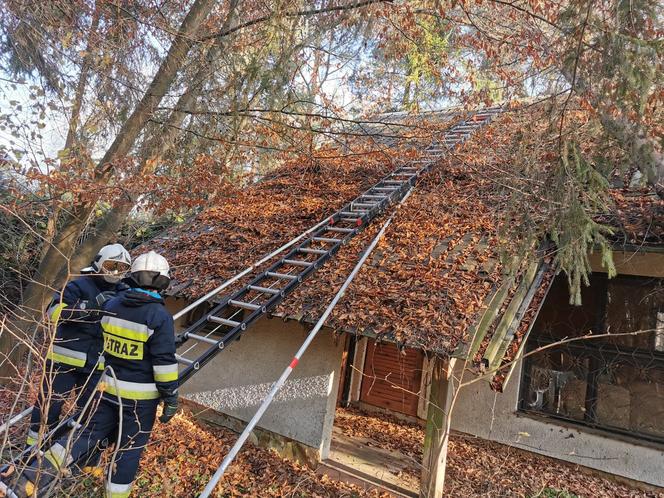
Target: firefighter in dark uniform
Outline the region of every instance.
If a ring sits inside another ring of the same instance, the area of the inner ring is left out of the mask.
[[[66,452],[67,437],[60,438],[44,455],[41,472],[35,459],[10,489],[19,498],[35,495],[34,483],[38,477],[40,489],[44,489],[57,473],[87,454],[104,440],[115,435],[121,421],[119,437],[119,450],[106,489],[106,498],[125,498],[129,496],[138,468],[141,454],[149,439],[154,423],[159,402],[163,400],[164,406],[160,421],[165,424],[176,414],[178,401],[178,366],[175,356],[174,322],[158,292],[168,287],[170,280],[167,259],[152,251],[136,258],[131,267],[130,283],[133,287],[104,304],[104,315],[101,322],[104,340],[104,353],[107,370],[102,378],[102,396],[98,407],[87,426],[74,441],[70,451]]]
[[[118,425],[120,415],[122,420],[118,457],[115,463],[115,470],[107,483],[106,494],[107,498],[123,498],[128,496],[138,469],[141,454],[148,441],[154,422],[159,401],[163,399],[164,407],[161,422],[168,422],[174,415],[177,409],[178,393],[178,365],[175,358],[175,344],[173,317],[166,311],[163,300],[158,292],[167,288],[170,281],[167,259],[152,251],[136,258],[131,268],[131,281],[135,286],[118,297],[108,301],[104,308],[106,313],[102,320],[106,364],[112,368],[115,378],[109,371],[102,379],[104,391],[100,404],[89,425],[72,448],[71,459],[75,461],[92,447],[113,434]],[[63,446],[48,451],[45,457],[58,466],[65,464],[57,453]],[[122,414],[119,413],[120,405],[117,398],[121,398]]]
[[[102,247],[90,266],[81,270],[84,275],[68,282],[61,293],[56,293],[47,311],[50,322],[57,325],[54,341],[47,354],[46,370],[36,403],[31,414],[31,422],[26,442],[29,447],[37,442],[43,421],[46,427],[42,429],[42,435],[54,428],[59,421],[64,402],[71,393],[75,391],[77,408],[81,410],[93,393],[104,366],[104,359],[101,355],[103,344],[100,323],[102,305],[127,286],[119,282],[130,269],[131,259],[126,249],[119,243]],[[41,420],[45,414],[46,421]]]

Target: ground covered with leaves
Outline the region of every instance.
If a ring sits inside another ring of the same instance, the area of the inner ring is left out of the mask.
[[[450,440],[446,481],[447,497],[526,497],[531,498],[628,497],[664,498],[664,492],[644,491],[592,474],[586,469],[514,448],[455,433]],[[193,497],[200,493],[238,436],[228,430],[196,421],[188,412],[178,414],[169,424],[156,424],[151,440],[144,453],[131,497]],[[278,456],[274,451],[260,448],[247,443],[216,489],[214,497],[264,496],[269,497],[382,497],[387,495],[335,480]],[[351,409],[338,409],[334,424],[345,436],[362,439],[368,445],[397,452],[412,463],[408,477],[418,479],[424,434],[421,426],[384,415],[377,416]],[[61,496],[75,496],[83,498],[101,497],[103,487],[101,478],[79,478],[68,480],[69,486]]]
[[[577,466],[503,445],[460,434],[454,434],[450,439],[446,479],[447,495],[451,497],[535,497],[539,498],[606,497],[664,497],[664,491],[658,493],[632,488],[609,479],[593,475],[587,470]],[[376,416],[353,410],[338,410],[334,423],[346,436],[366,438],[374,442],[380,448],[397,451],[416,462],[421,461],[424,436],[424,429],[418,425],[397,420],[384,415]],[[412,471],[419,476],[419,469],[414,464]]]
[[[577,466],[502,445],[455,433],[450,441],[446,482],[447,497],[526,497],[530,498],[633,497],[664,498],[664,492],[644,491],[595,475]],[[132,497],[191,497],[200,493],[237,437],[232,431],[199,423],[186,414],[179,414],[169,425],[157,424],[152,440],[143,457],[140,471]],[[279,457],[275,452],[247,444],[220,483],[214,496],[223,497],[257,496],[282,497],[372,497],[387,496],[319,475],[314,471]],[[377,447],[396,451],[413,461],[412,474],[418,476],[425,431],[419,425],[401,421],[384,415],[376,416],[353,410],[338,410],[334,424],[347,436],[365,438]],[[76,496],[100,496],[101,481],[86,483],[86,491]]]
[[[237,434],[225,429],[199,423],[186,413],[177,415],[169,424],[156,424],[151,440],[142,457],[140,470],[131,497],[196,497],[208,482],[235,441]],[[318,475],[315,471],[279,457],[275,452],[246,444],[217,487],[213,497],[379,497],[378,493],[365,491],[356,486],[332,480],[327,477]],[[90,479],[68,490],[68,496],[87,497],[91,498],[102,496],[102,479]]]

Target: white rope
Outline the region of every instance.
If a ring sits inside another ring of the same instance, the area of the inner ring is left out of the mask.
[[[289,366],[285,369],[279,379],[275,382],[259,408],[224,459],[215,473],[204,489],[199,498],[208,498],[220,479],[239,452],[246,440],[273,400],[275,396],[297,365],[301,357],[314,339],[341,298],[383,235],[395,216],[398,210],[413,192],[412,188],[401,200],[394,211],[371,242],[344,283],[328,306],[295,355]]]

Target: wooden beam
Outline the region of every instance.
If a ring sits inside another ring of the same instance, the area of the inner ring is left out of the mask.
[[[664,253],[660,252],[651,252],[645,250],[638,252],[633,252],[613,251],[613,259],[618,275],[631,275],[657,277],[661,278],[664,277]],[[589,256],[592,271],[606,273],[607,269],[602,266],[600,251],[596,251]]]
[[[442,498],[445,473],[449,435],[449,418],[453,396],[453,389],[449,381],[455,359],[442,359],[435,357],[430,360],[433,364],[431,372],[431,388],[428,402],[427,419],[420,491],[420,498]]]

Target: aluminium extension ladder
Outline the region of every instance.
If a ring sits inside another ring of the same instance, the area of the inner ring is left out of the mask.
[[[179,378],[181,384],[185,382],[215,356],[235,340],[257,320],[272,310],[308,277],[335,255],[337,251],[391,204],[400,200],[413,186],[419,177],[429,171],[439,157],[463,142],[476,130],[489,122],[503,110],[499,106],[478,111],[469,118],[456,124],[444,133],[442,139],[433,143],[425,149],[425,156],[400,167],[328,218],[327,222],[265,270],[257,273],[247,285],[230,295],[225,296],[211,309],[176,337],[177,343],[181,346],[191,341],[196,344],[175,356],[182,367]],[[192,360],[184,355],[198,345],[204,345],[204,351]]]
[[[418,178],[430,170],[438,158],[466,140],[476,130],[489,122],[503,110],[499,106],[475,112],[470,118],[455,125],[445,132],[441,140],[435,141],[424,150],[425,156],[398,168],[334,214],[308,237],[264,271],[258,272],[248,284],[234,293],[225,297],[202,317],[176,336],[177,343],[181,346],[190,341],[208,348],[194,359],[185,358],[184,354],[176,354],[177,361],[184,367],[179,374],[180,384],[184,383],[256,321],[275,307],[309,276],[335,255],[338,250],[391,204],[399,201],[414,185]],[[45,440],[54,440],[77,426],[73,416],[62,422],[45,436]],[[8,463],[0,465],[0,472],[6,472],[11,465],[23,461],[35,452],[36,444],[25,449]]]

